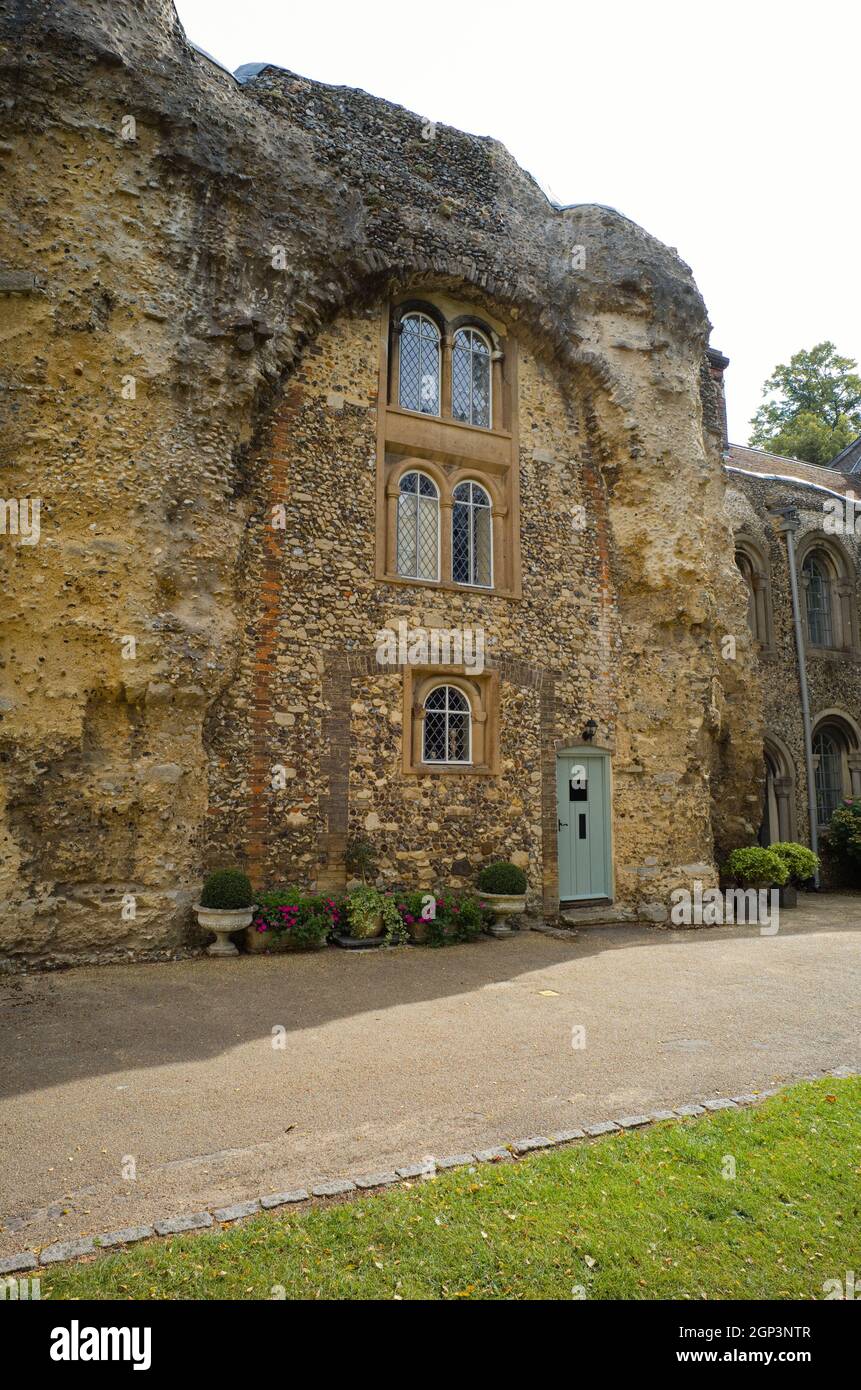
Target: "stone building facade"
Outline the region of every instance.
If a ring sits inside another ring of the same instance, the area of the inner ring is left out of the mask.
[[[861,578],[861,490],[853,490],[853,479],[835,468],[825,468],[734,445],[728,450],[726,506],[735,532],[737,561],[749,591],[749,620],[756,642],[756,659],[763,691],[765,784],[761,842],[788,839],[811,843],[807,762],[799,683],[799,660],[792,605],[787,530],[791,530],[797,581],[804,665],[809,692],[811,756],[817,836],[826,829],[831,814],[845,796],[861,796],[861,646],[859,642],[859,582]]]
[[[256,882],[342,887],[350,839],[371,843],[382,885],[464,887],[494,857],[524,865],[533,911],[554,915],[563,901],[609,903],[620,915],[662,922],[673,887],[715,883],[722,853],[757,836],[763,812],[763,727],[769,720],[799,765],[789,709],[779,719],[780,677],[757,652],[733,538],[746,527],[768,546],[764,482],[724,468],[723,357],[709,348],[706,308],[680,257],[608,207],[555,207],[503,149],[365,95],[259,65],[235,78],[190,48],[169,0],[119,10],[104,0],[69,0],[45,25],[42,5],[0,6],[7,48],[0,325],[5,347],[4,498],[40,503],[38,541],[5,530],[0,954],[13,965],[160,955],[195,945],[190,911],[207,868],[234,861]],[[822,709],[859,707],[851,689],[821,686]],[[852,659],[827,666],[836,681],[855,669]],[[770,582],[782,584],[776,548]]]

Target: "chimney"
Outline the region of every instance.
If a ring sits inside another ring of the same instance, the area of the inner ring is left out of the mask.
[[[719,435],[723,453],[727,452],[729,446],[724,381],[724,372],[729,364],[729,358],[715,348],[709,347],[706,351],[706,358],[712,403],[710,409],[708,402],[704,401],[704,416],[707,427]]]

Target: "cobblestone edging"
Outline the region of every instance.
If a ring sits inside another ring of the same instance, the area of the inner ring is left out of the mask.
[[[472,1164],[515,1160],[531,1153],[613,1133],[619,1133],[663,1121],[700,1116],[706,1113],[751,1106],[801,1082],[822,1080],[827,1077],[843,1079],[861,1074],[857,1068],[843,1066],[802,1076],[774,1088],[728,1097],[720,1097],[597,1123],[591,1125],[522,1138],[497,1147],[424,1160],[395,1169],[356,1175],[341,1179],[321,1179],[302,1188],[275,1193],[202,1212],[162,1218],[149,1225],[122,1228],[102,1235],[72,1239],[43,1247],[38,1253],[23,1252],[0,1259],[0,1275],[31,1270],[157,1236],[168,1236],[230,1223],[282,1206],[379,1189]]]

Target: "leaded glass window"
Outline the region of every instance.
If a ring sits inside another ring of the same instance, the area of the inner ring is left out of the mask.
[[[403,577],[437,581],[439,569],[439,498],[436,486],[430,478],[419,472],[408,472],[400,479],[397,513],[397,573]]]
[[[402,318],[399,349],[399,405],[404,408],[432,415],[440,414],[440,337],[436,324],[426,314],[412,313]]]
[[[452,351],[452,413],[455,420],[489,428],[491,423],[491,354],[489,342],[480,332],[471,328],[462,328],[455,333]]]
[[[439,686],[432,690],[425,700],[423,728],[423,761],[427,763],[453,763],[468,764],[471,760],[471,708],[468,699],[458,688],[451,686]]]
[[[807,623],[809,641],[812,646],[829,647],[833,645],[833,634],[830,575],[826,562],[814,552],[805,559],[803,566],[803,574],[806,580],[805,591]]]
[[[813,743],[813,752],[819,758],[815,773],[815,784],[818,821],[820,825],[828,825],[834,812],[840,805],[843,798],[843,774],[841,745],[830,731],[822,730],[815,737]]]
[[[454,490],[452,512],[452,576],[455,583],[486,587],[492,586],[492,516],[490,496],[479,484],[470,481],[460,483]]]

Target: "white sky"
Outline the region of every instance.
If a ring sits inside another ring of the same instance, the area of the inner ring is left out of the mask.
[[[732,359],[727,378],[730,439],[743,444],[766,377],[794,352],[830,338],[844,354],[861,361],[859,167],[861,7],[856,0],[712,0],[494,0],[331,0],[289,5],[276,0],[175,0],[187,35],[231,70],[246,62],[267,61],[320,81],[362,88],[440,122],[500,139],[561,203],[603,203],[617,208],[677,250],[692,268],[714,325],[711,342]]]

